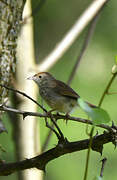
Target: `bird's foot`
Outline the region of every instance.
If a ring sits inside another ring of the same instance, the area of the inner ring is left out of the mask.
[[[46,116],[51,116],[53,111],[57,111],[54,109],[51,110],[46,113],[48,115]]]

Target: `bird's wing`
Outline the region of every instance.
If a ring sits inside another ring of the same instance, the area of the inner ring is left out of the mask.
[[[74,99],[78,99],[80,96],[69,86],[63,82],[58,80],[57,79],[55,84],[55,80],[53,83],[51,87],[52,89],[53,87],[53,91],[56,93],[60,94],[64,96],[71,97]],[[90,107],[94,108],[98,107],[90,103],[86,102]]]
[[[78,99],[76,98],[80,97],[73,89],[63,82],[58,80],[56,82],[57,85],[53,87],[54,92],[57,93],[58,93],[64,96],[71,97],[75,99]]]

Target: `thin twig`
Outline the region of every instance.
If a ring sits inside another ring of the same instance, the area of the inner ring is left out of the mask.
[[[113,95],[117,94],[117,92],[107,92],[107,95]]]
[[[48,111],[35,100],[29,96],[25,93],[21,91],[14,89],[10,87],[8,87],[4,85],[0,84],[0,86],[14,92],[20,94],[29,99],[39,106],[44,112],[46,112]]]
[[[87,153],[86,163],[85,168],[84,180],[86,180],[88,175],[88,170],[89,164],[90,154],[92,145],[93,135],[94,129],[94,125],[91,129],[90,135],[89,146]]]
[[[61,137],[60,136],[58,133],[59,132],[55,132],[57,131],[51,126],[49,124],[47,120],[47,117],[45,117],[45,119],[46,127],[47,127],[53,132],[54,132],[58,139],[60,140]]]
[[[108,92],[111,85],[115,78],[117,74],[117,73],[113,73],[115,74],[112,74],[112,76],[107,85],[103,93],[99,102],[98,107],[101,107],[103,101],[105,97]]]
[[[105,164],[107,160],[107,158],[105,158],[101,160],[102,164],[100,175],[100,177],[103,177],[103,175]]]
[[[20,110],[15,109],[1,104],[0,106],[0,110],[2,111],[11,112],[18,114],[23,115],[24,118],[28,116],[32,116],[43,117],[45,118],[46,117],[50,118],[50,115],[47,113],[43,114],[35,112],[32,112]],[[92,121],[87,119],[84,119],[76,117],[69,116],[68,120],[69,120],[73,121],[87,124],[92,125],[93,125]],[[111,127],[105,124],[100,124],[95,126],[106,129],[109,131],[113,132],[114,128],[113,130],[113,127]],[[56,114],[52,114],[52,115],[56,120],[63,119],[64,119],[65,121],[66,117],[65,115]]]
[[[74,77],[75,74],[77,70],[83,56],[88,46],[89,42],[90,41],[95,29],[97,22],[98,19],[100,14],[98,13],[93,19],[86,34],[83,45],[82,46],[79,56],[78,56],[75,64],[70,75],[67,84],[68,82],[68,86],[69,85]]]
[[[60,135],[59,140],[64,140],[64,136],[62,132],[57,124],[54,119],[52,114],[50,112],[50,118],[52,122],[57,129]]]

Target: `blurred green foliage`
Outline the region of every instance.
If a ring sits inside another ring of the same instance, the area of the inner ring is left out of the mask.
[[[73,80],[71,85],[82,98],[94,104],[98,104],[100,98],[102,94],[104,89],[108,82],[111,75],[111,69],[114,62],[115,55],[117,55],[117,23],[116,19],[117,5],[117,0],[110,0],[103,10],[98,21],[95,32],[82,60],[75,77]],[[35,15],[34,20],[34,32],[35,54],[36,60],[38,63],[41,62],[63,37],[65,34],[74,23],[86,7],[90,4],[91,0],[71,0],[65,0],[61,1],[51,0],[47,0],[39,13]],[[52,161],[47,165],[47,169],[46,173],[45,180],[57,180],[63,179],[71,180],[69,179],[77,180],[83,179],[85,165],[86,159],[86,151],[82,151],[66,155]],[[113,146],[110,142],[109,144],[105,145],[102,157],[99,153],[95,152],[91,152],[91,157],[90,161],[88,179],[92,179],[99,175],[101,166],[100,160],[103,156],[107,158],[107,162],[105,166],[104,173],[104,179],[109,180],[116,180],[117,174],[116,168],[117,164],[117,153]],[[76,60],[81,48],[82,44],[86,31],[85,29],[81,35],[64,55],[50,71],[56,78],[66,82],[68,78]],[[65,135],[70,141],[74,141],[80,139],[88,138],[86,134],[86,126],[83,124],[69,121],[67,125],[60,119],[58,123]],[[14,160],[14,151],[12,135],[11,131],[11,125],[5,115],[4,122],[8,131],[8,135],[4,133],[0,135],[0,142],[7,151],[7,153],[1,153],[1,159],[6,159],[6,161],[10,161]],[[111,95],[106,97],[101,107],[106,110],[109,114],[112,120],[114,120],[117,124],[116,116],[117,118],[117,111],[116,109],[117,95]],[[41,143],[43,143],[48,131],[42,118],[39,122],[40,123],[41,139]],[[76,109],[72,115],[82,117],[82,118],[87,116],[80,109]],[[57,142],[55,135],[53,135],[48,147],[54,147]],[[16,180],[16,174],[6,177],[0,177],[1,180],[12,179]],[[117,91],[117,84],[115,79],[110,91]],[[39,2],[35,0],[32,0],[32,7],[34,8]],[[103,131],[98,128],[95,129],[99,131],[99,133]]]

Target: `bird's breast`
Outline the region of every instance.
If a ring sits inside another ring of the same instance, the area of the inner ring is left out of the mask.
[[[40,94],[42,97],[51,108],[57,110],[59,112],[68,113],[72,111],[73,109],[77,104],[77,100],[70,97],[60,95],[56,93],[51,91],[51,90],[48,89],[50,88],[43,88],[43,90],[40,90]]]

